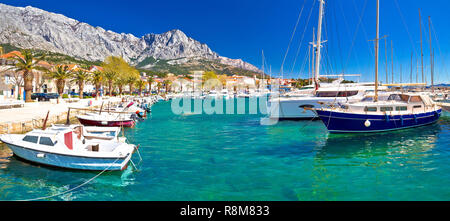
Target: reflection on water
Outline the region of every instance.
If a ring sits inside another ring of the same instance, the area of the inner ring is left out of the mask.
[[[0,169],[3,169],[7,167],[7,166],[10,161],[10,159],[13,155],[12,151],[4,144],[2,143],[0,143]]]
[[[441,125],[437,124],[427,126],[418,128],[417,128],[381,133],[359,134],[329,134],[324,145],[317,148],[316,160],[322,160],[329,157],[333,158],[342,157],[365,157],[369,158],[378,155],[392,156],[401,155],[408,157],[412,157],[419,156],[423,153],[425,153],[433,148],[438,137],[441,131]]]
[[[386,133],[368,134],[329,134],[321,121],[287,121],[272,125],[259,125],[262,115],[237,114],[231,115],[172,115],[170,102],[161,102],[154,106],[148,120],[138,124],[135,128],[124,130],[129,142],[139,144],[143,161],[139,171],[133,171],[131,165],[124,172],[108,172],[75,191],[45,200],[449,200],[450,190],[445,184],[450,181],[450,148],[450,117],[444,116],[435,125]],[[99,172],[73,171],[30,164],[15,158],[6,146],[0,144],[0,200],[13,200],[28,199],[58,194],[74,188],[95,176]],[[139,161],[139,157],[135,155],[132,160]]]
[[[76,187],[100,173],[97,171],[86,171],[68,170],[60,168],[44,166],[24,161],[15,157],[10,149],[4,144],[0,144],[0,200],[28,200],[48,196],[57,195],[71,189]],[[133,184],[134,177],[131,171],[131,166],[124,171],[116,171],[106,172],[100,177],[92,182],[98,186],[110,186],[118,188]],[[75,200],[79,197],[83,196],[83,192],[95,191],[96,188],[88,185],[76,190],[76,195],[72,192],[47,199],[50,200]]]

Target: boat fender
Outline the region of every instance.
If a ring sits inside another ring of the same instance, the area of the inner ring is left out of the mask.
[[[387,113],[385,116],[387,122],[389,122],[389,115]]]
[[[401,123],[402,127],[404,123],[403,115],[400,115]]]
[[[45,156],[45,154],[43,153],[38,153],[36,156],[39,158],[44,158]]]
[[[364,123],[364,124],[366,127],[370,127],[371,126],[371,122],[368,120],[367,119]]]
[[[417,116],[415,114],[413,115],[415,122],[416,124],[417,122]]]

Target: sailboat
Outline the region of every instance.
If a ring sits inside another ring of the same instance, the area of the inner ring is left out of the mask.
[[[310,88],[301,93],[289,94],[286,96],[274,97],[269,100],[270,105],[269,110],[269,117],[273,119],[284,120],[303,120],[316,118],[317,116],[315,112],[310,109],[313,108],[319,108],[326,107],[329,103],[352,102],[361,101],[367,93],[375,90],[375,84],[370,82],[366,83],[342,83],[344,75],[333,75],[339,77],[338,80],[331,83],[319,83],[320,73],[321,48],[323,43],[321,38],[322,34],[322,20],[324,12],[325,0],[320,0],[319,17],[317,33],[317,39],[314,39],[313,45],[316,49],[313,84]],[[387,90],[387,87],[380,87],[379,90]],[[348,76],[355,76],[353,75],[345,75]]]
[[[375,47],[375,94],[373,99],[365,99],[359,102],[353,103],[347,103],[325,108],[313,108],[327,128],[330,133],[360,133],[389,131],[402,129],[422,126],[435,123],[441,115],[442,109],[425,93],[407,93],[389,92],[386,99],[380,99],[378,92],[378,58],[379,24],[379,0],[377,0],[377,17]]]

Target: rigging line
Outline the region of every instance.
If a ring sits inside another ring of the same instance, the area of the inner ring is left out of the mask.
[[[370,41],[366,41],[366,42],[368,46],[368,48],[370,52],[369,56],[373,57],[375,56],[373,50],[372,51],[372,47],[369,42]],[[362,25],[362,29],[363,33],[364,34],[366,39],[370,39],[367,34],[366,29],[365,31],[364,25]],[[355,0],[352,0],[355,10],[357,11],[357,9],[356,5]],[[360,18],[361,22],[362,20],[362,15]]]
[[[343,71],[343,65],[342,54],[340,39],[338,24],[338,22],[336,22],[335,28],[336,28],[335,32],[337,37],[337,42],[339,54],[340,61],[341,71]],[[336,12],[333,13],[334,17],[334,21],[337,21],[337,17]],[[337,69],[337,64],[336,67]]]
[[[346,63],[344,67],[344,71],[347,68],[350,58],[353,47],[354,46],[358,31],[362,21],[360,15],[360,19],[357,25],[356,31],[353,37],[352,43],[348,54]],[[367,0],[365,0],[364,6],[362,12],[361,11],[362,15],[365,11],[365,9],[367,4]],[[356,57],[358,57],[357,55]]]
[[[295,66],[298,55],[301,48],[304,37],[304,35],[309,24],[310,18],[312,14],[312,12],[315,6],[316,1],[313,1],[313,4],[310,10],[308,17],[307,22],[304,29],[300,43],[296,53],[296,56],[292,67],[291,72],[292,73]]]
[[[352,38],[350,34],[350,30],[348,22],[346,18],[346,13],[345,13],[342,5],[340,3],[339,5],[340,11],[344,19],[344,21],[347,32],[346,32],[348,36],[346,37],[349,39],[351,39]],[[345,73],[346,65],[345,66],[343,60],[341,65],[342,67],[342,73]],[[360,67],[360,62],[358,56],[356,56],[355,61],[356,59],[357,66]],[[341,59],[345,58],[343,57],[345,56],[341,55]],[[350,54],[349,55],[350,57]]]
[[[403,13],[402,13],[399,5],[397,1],[398,0],[394,0],[395,3],[398,10],[404,26],[405,26],[405,28],[407,32],[412,46],[414,50],[412,51],[414,51],[414,55],[417,56],[417,53],[416,48],[414,44],[414,42],[410,33],[407,25],[404,18]]]
[[[283,67],[288,53],[294,36],[296,32],[297,27],[301,17],[306,1],[307,0],[305,0],[302,7],[298,17],[297,20],[297,21],[292,34],[286,51],[281,65],[281,73],[284,77],[283,71]]]
[[[330,61],[329,50],[330,47],[326,47],[325,49],[327,65],[326,67],[329,74],[332,74],[334,70],[333,69],[333,65],[331,59]],[[328,37],[328,33],[327,29],[328,25],[327,25],[328,23],[326,18],[324,21],[325,33],[325,35],[326,39],[330,39],[329,35]],[[328,45],[330,45],[329,43]]]
[[[310,63],[308,61],[310,57],[310,56],[309,50],[307,51],[306,52],[305,58],[299,72],[300,74],[303,70],[304,72],[304,70],[306,63]],[[300,79],[300,76],[299,77]]]
[[[446,67],[446,62],[444,60],[444,56],[442,56],[441,48],[439,42],[439,40],[438,40],[436,32],[432,21],[430,21],[431,25],[432,32],[435,38],[438,48],[439,52],[439,56],[440,56],[442,60],[441,64],[442,63],[444,70],[447,74],[446,76],[448,77],[449,76],[448,71]]]

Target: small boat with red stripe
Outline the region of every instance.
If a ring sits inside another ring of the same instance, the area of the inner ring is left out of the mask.
[[[135,145],[113,140],[93,139],[86,139],[81,131],[70,127],[52,127],[44,130],[36,129],[25,134],[5,134],[0,136],[0,140],[6,144],[14,153],[18,157],[34,163],[51,166],[71,169],[84,170],[122,170],[126,168],[136,147]]]

